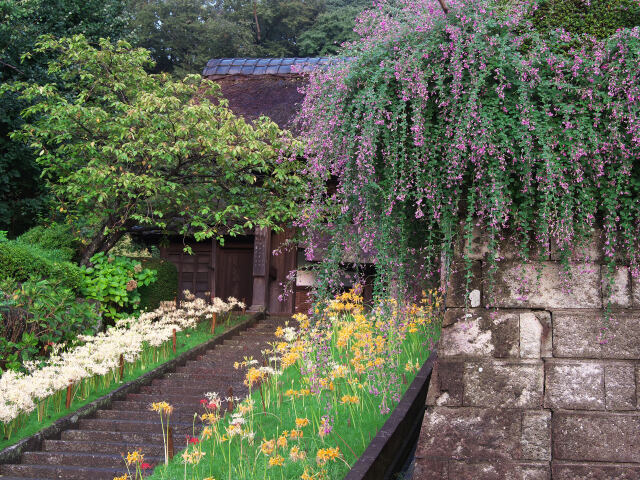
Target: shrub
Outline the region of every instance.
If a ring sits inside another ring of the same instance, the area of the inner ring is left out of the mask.
[[[5,278],[12,278],[18,281],[27,281],[30,277],[47,278],[53,282],[58,283],[75,291],[79,291],[82,284],[82,272],[78,266],[66,260],[66,256],[58,251],[44,250],[38,246],[16,241],[5,241],[0,243],[0,277]]]
[[[83,277],[82,292],[85,297],[101,301],[101,310],[108,319],[115,320],[124,314],[139,312],[140,300],[139,286],[148,285],[156,280],[156,275],[155,271],[143,268],[140,262],[126,257],[108,256],[101,252],[91,257],[92,267],[81,267]]]
[[[145,311],[154,310],[159,307],[161,301],[168,301],[173,300],[177,297],[178,291],[178,272],[176,267],[169,261],[157,258],[138,258],[143,267],[156,271],[157,277],[156,281],[148,285],[139,286],[138,290],[140,295],[140,310]]]
[[[0,358],[0,369],[23,369],[25,362],[42,360],[47,357],[53,344],[61,344],[74,345],[78,335],[94,333],[99,321],[99,315],[95,305],[85,301],[78,301],[74,292],[59,281],[32,278],[20,284],[12,280],[6,280],[0,287]]]
[[[543,245],[541,258],[547,257],[555,244],[567,271],[570,258],[584,259],[584,246],[595,228],[603,229],[602,251],[612,273],[616,256],[629,256],[634,279],[640,274],[640,28],[622,29],[604,40],[558,31],[537,32],[532,23],[532,2],[515,3],[508,15],[496,15],[496,2],[480,0],[450,0],[446,17],[429,2],[414,0],[382,0],[356,22],[361,37],[343,53],[354,60],[313,72],[301,112],[300,123],[310,178],[309,204],[297,223],[309,233],[308,251],[322,247],[319,233],[328,229],[333,236],[328,249],[333,265],[321,265],[318,285],[340,288],[339,261],[363,250],[375,258],[380,288],[392,293],[440,265],[441,254],[451,255],[456,242],[470,241],[475,226],[487,235],[489,272],[493,271],[503,252],[498,251],[501,239],[508,238],[523,262],[533,259],[532,244]],[[330,180],[336,180],[337,188],[326,190]],[[581,48],[571,48],[577,40]]]
[[[60,259],[71,260],[75,258],[80,247],[80,243],[73,233],[69,225],[55,223],[49,226],[36,226],[18,237],[18,242],[28,244],[35,245],[45,250],[53,251]]]

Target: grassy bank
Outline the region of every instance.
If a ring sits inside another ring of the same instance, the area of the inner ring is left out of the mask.
[[[85,381],[74,387],[72,400],[69,410],[63,407],[59,411],[59,405],[54,408],[54,402],[64,402],[66,393],[53,396],[40,414],[34,410],[20,428],[12,434],[10,439],[0,438],[0,450],[12,445],[52,424],[57,420],[71,413],[114,390],[123,384],[136,379],[162,364],[195,347],[212,339],[248,319],[250,315],[231,315],[227,321],[216,326],[215,334],[211,334],[210,329],[211,323],[210,319],[199,322],[196,328],[177,332],[176,337],[176,352],[167,346],[162,349],[145,346],[139,362],[133,363],[124,363],[123,379],[112,379],[106,384],[99,380],[90,385],[90,381]]]

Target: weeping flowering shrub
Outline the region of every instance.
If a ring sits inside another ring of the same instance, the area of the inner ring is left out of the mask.
[[[638,277],[638,258],[640,179],[640,28],[622,29],[602,40],[561,30],[537,31],[532,23],[537,7],[534,1],[510,8],[484,0],[452,1],[446,16],[438,3],[427,0],[384,0],[358,18],[357,30],[361,38],[345,48],[346,61],[312,74],[299,120],[306,146],[305,154],[313,184],[308,208],[300,223],[309,232],[308,256],[313,256],[323,229],[333,232],[328,256],[335,264],[345,260],[345,254],[361,251],[376,258],[382,288],[404,284],[421,269],[429,270],[438,264],[441,252],[451,254],[455,241],[470,237],[473,226],[481,227],[488,240],[488,260],[493,267],[500,258],[499,241],[506,239],[518,246],[522,260],[531,260],[532,244],[540,245],[543,259],[555,244],[565,264],[579,256],[594,228],[602,229],[604,255],[612,268],[616,255],[623,254],[629,257],[634,275]],[[321,272],[325,286],[340,280],[335,268],[324,267]]]

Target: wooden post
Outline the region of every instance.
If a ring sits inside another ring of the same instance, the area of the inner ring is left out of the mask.
[[[119,364],[119,377],[122,382],[124,370],[124,359],[123,354],[120,355]]]
[[[216,325],[217,319],[217,313],[215,312],[213,313],[212,313],[211,332],[212,336],[215,332]]]
[[[172,334],[172,348],[174,355],[176,352],[176,330],[174,327]]]
[[[71,404],[72,395],[72,391],[73,383],[71,380],[67,388],[66,397],[66,401],[65,403],[66,409],[69,409]]]
[[[246,310],[246,300],[244,297],[242,300],[243,307],[242,310],[242,314],[245,314]]]
[[[167,442],[168,458],[171,459],[174,457],[174,444],[173,433],[173,429],[174,428],[170,427],[167,430]]]
[[[231,387],[229,387],[228,392],[228,412],[231,413],[233,412],[234,408],[233,392],[233,388]]]

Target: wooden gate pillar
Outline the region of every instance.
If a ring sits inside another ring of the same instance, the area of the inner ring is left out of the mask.
[[[271,230],[267,228],[256,228],[254,239],[253,272],[253,287],[252,302],[249,311],[263,311],[268,309],[269,279],[271,244]]]

